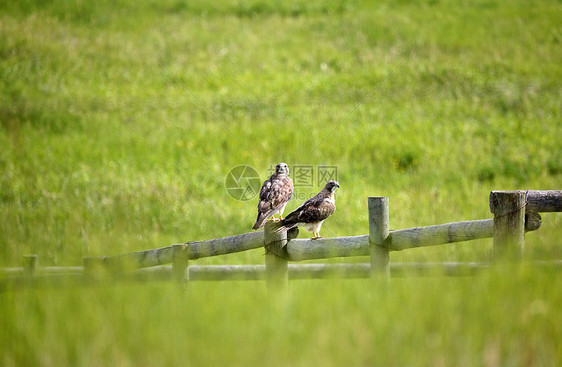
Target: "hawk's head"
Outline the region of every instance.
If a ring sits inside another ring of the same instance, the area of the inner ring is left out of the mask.
[[[326,183],[325,188],[327,191],[332,192],[332,193],[336,191],[340,186],[338,182],[334,180],[331,180]]]
[[[287,164],[285,163],[280,163],[276,165],[276,168],[275,173],[279,175],[279,174],[283,174],[288,175],[289,173],[289,169]]]

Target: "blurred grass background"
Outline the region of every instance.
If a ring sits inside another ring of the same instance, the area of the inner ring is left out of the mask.
[[[491,190],[562,188],[562,34],[560,1],[382,1],[375,4],[361,1],[151,1],[7,0],[0,5],[0,266],[18,266],[24,254],[38,254],[41,265],[78,265],[84,256],[108,255],[248,232],[254,222],[256,201],[238,202],[228,195],[223,184],[229,170],[240,164],[251,165],[265,178],[272,163],[338,166],[338,211],[322,226],[325,237],[364,234],[368,232],[366,197],[389,196],[391,230],[463,220],[490,218],[487,196]],[[0,294],[1,363],[5,365],[190,365],[462,365],[557,365],[561,358],[560,280],[556,273],[526,269],[497,269],[470,279],[416,278],[393,280],[392,295],[366,281],[295,281],[287,298],[269,299],[262,283],[195,283],[189,295],[174,291],[154,312],[150,312],[175,287],[171,284],[121,286],[105,289],[29,290]],[[484,261],[490,259],[491,241],[472,242],[391,254],[391,261]],[[557,214],[544,214],[542,229],[526,236],[529,259],[561,259],[562,218]],[[263,263],[263,249],[203,260],[198,263]],[[320,188],[299,188],[308,195]],[[292,200],[287,211],[300,204]]]

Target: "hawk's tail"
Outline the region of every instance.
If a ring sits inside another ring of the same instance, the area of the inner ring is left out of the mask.
[[[268,217],[266,214],[267,213],[258,213],[257,219],[252,229],[256,230],[262,228],[264,225]]]
[[[271,225],[271,230],[276,233],[281,233],[290,229],[296,226],[296,224],[290,223],[286,223],[285,220],[282,220],[278,222],[273,222]]]

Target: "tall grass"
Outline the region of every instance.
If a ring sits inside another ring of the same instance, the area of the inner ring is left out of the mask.
[[[228,195],[223,184],[229,170],[240,163],[255,166],[264,180],[269,166],[282,160],[292,165],[337,165],[340,185],[336,212],[323,226],[324,236],[367,234],[366,196],[389,196],[391,229],[490,217],[487,200],[490,189],[559,189],[562,183],[561,54],[560,2],[553,1],[416,1],[381,2],[343,1],[121,1],[5,1],[0,5],[0,266],[18,266],[24,254],[38,254],[41,265],[77,265],[84,256],[113,254],[248,232],[255,216],[255,201],[239,202]],[[470,279],[417,278],[392,281],[391,294],[367,281],[295,281],[285,298],[269,299],[262,283],[195,283],[187,295],[174,291],[154,312],[150,312],[175,286],[168,284],[61,290],[24,290],[1,294],[1,358],[3,365],[198,364],[359,365],[556,365],[560,360],[559,277],[551,272],[525,269],[495,269]],[[391,261],[487,260],[490,256],[490,240],[393,253]],[[545,213],[541,230],[526,235],[528,258],[560,259],[561,217]],[[200,261],[204,263],[264,263],[262,250]],[[307,195],[320,189],[317,185],[298,189]],[[293,200],[287,211],[300,204]]]

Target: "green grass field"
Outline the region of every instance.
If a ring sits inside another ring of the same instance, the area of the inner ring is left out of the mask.
[[[80,265],[84,256],[109,255],[249,232],[255,218],[257,200],[235,201],[225,190],[225,177],[235,165],[252,165],[264,180],[271,164],[336,166],[341,189],[337,193],[337,211],[322,227],[324,237],[367,234],[367,196],[389,196],[391,230],[490,217],[487,198],[491,190],[562,189],[562,3],[558,1],[383,1],[374,3],[358,1],[234,0],[212,2],[172,0],[150,1],[7,0],[0,3],[0,267],[21,266],[23,254],[38,254],[40,265]],[[287,295],[268,296],[264,282],[193,283],[187,295],[170,283],[121,285],[104,288],[28,289],[0,293],[0,365],[83,366],[115,365],[428,366],[553,366],[562,363],[561,274],[528,267],[507,266],[464,278],[426,277],[392,279],[390,292],[368,280],[294,281]],[[488,261],[491,256],[491,240],[391,253],[391,261]],[[562,259],[562,216],[544,213],[542,228],[526,235],[527,259]],[[199,264],[264,264],[263,249],[193,262]],[[316,181],[312,187],[296,187],[304,197],[320,190]],[[293,200],[286,210],[294,209],[301,201]]]

